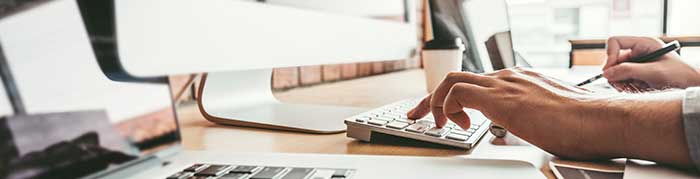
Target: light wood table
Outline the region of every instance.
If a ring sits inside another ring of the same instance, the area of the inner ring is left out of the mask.
[[[220,150],[232,152],[274,152],[297,153],[348,154],[384,155],[436,156],[499,159],[504,159],[528,161],[538,168],[549,178],[555,178],[548,168],[547,162],[552,158],[549,154],[514,137],[510,136],[505,139],[496,139],[489,132],[474,149],[468,151],[456,149],[400,145],[388,143],[365,143],[346,137],[345,133],[321,135],[269,130],[242,127],[217,125],[207,121],[200,114],[196,105],[186,103],[178,106],[180,125],[184,148],[190,150]],[[424,74],[422,70],[408,70],[365,78],[294,89],[275,94],[279,99],[286,102],[351,106],[373,108],[403,99],[425,96],[425,87]]]

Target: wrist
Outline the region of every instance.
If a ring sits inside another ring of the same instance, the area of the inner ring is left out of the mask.
[[[700,69],[694,69],[694,75],[695,76],[688,79],[693,81],[689,83],[690,84],[685,87],[688,88],[686,87],[700,86]]]

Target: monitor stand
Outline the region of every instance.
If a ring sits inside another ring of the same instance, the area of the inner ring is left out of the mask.
[[[250,127],[321,134],[338,133],[345,131],[344,119],[368,110],[363,108],[303,104],[289,104],[278,101],[272,94],[271,81],[272,69],[239,71],[229,72],[218,72],[205,74],[200,82],[198,104],[200,111],[207,120],[218,124]]]

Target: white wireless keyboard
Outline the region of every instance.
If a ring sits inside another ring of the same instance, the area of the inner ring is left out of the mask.
[[[491,123],[481,112],[471,109],[465,109],[471,120],[471,125],[469,129],[463,129],[457,125],[450,121],[442,128],[436,128],[433,117],[430,113],[424,118],[416,120],[411,120],[406,117],[406,113],[417,104],[420,100],[405,100],[380,107],[344,120],[347,127],[347,136],[364,141],[371,142],[373,133],[379,133],[402,137],[433,143],[461,148],[469,149],[475,145],[483,136],[488,130]]]

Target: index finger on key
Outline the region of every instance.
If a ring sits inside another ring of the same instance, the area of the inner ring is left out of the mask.
[[[406,114],[409,119],[418,119],[422,118],[428,114],[429,112],[430,114],[430,100],[432,96],[433,95],[429,94],[420,101],[417,106],[416,106],[412,109]]]
[[[432,94],[432,97],[430,101],[430,108],[435,120],[437,127],[443,127],[447,122],[447,118],[443,111],[443,107],[445,99],[451,88],[457,83],[467,83],[484,87],[490,87],[495,83],[495,79],[490,77],[478,74],[467,72],[450,72],[435,90]]]

